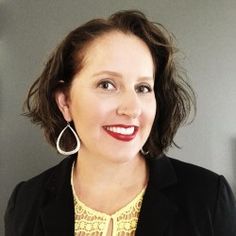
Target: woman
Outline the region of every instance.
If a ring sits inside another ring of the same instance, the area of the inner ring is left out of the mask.
[[[187,118],[195,104],[193,91],[180,75],[174,59],[175,49],[167,32],[162,26],[151,22],[139,11],[124,11],[116,13],[107,19],[98,19],[90,21],[71,32],[58,47],[48,61],[43,72],[30,89],[26,102],[28,110],[27,114],[33,122],[41,125],[45,132],[46,138],[61,154],[68,155],[60,164],[31,179],[18,185],[11,196],[5,216],[6,235],[98,235],[109,236],[140,235],[171,236],[178,235],[215,236],[236,235],[236,210],[234,197],[228,184],[223,177],[202,168],[169,158],[163,154],[174,143],[173,138],[178,128]]]

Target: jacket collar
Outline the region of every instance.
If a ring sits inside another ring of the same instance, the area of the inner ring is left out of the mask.
[[[164,155],[160,157],[155,159],[148,160],[149,172],[149,180],[148,184],[143,200],[136,232],[137,236],[149,235],[153,235],[162,236],[166,230],[173,217],[177,213],[178,209],[175,203],[170,200],[165,193],[166,189],[167,189],[177,183],[177,179],[174,168],[171,163],[169,158]]]
[[[72,190],[70,185],[71,171],[72,165],[76,158],[76,156],[74,155],[63,160],[60,164],[55,167],[55,170],[48,180],[46,184],[47,199],[48,203],[42,210],[40,216],[43,227],[47,235],[54,236],[65,236],[63,235],[74,236],[74,206]]]
[[[155,235],[162,236],[167,226],[177,211],[177,206],[170,200],[169,200],[165,194],[165,189],[177,183],[177,178],[173,167],[169,158],[164,155],[154,159],[148,159],[147,162],[149,169],[149,182],[144,196],[139,218],[136,234],[137,236],[150,235]],[[74,211],[73,196],[70,183],[71,171],[72,163],[76,160],[76,156],[74,155],[63,160],[59,165],[55,167],[55,170],[49,179],[46,185],[46,190],[49,194],[49,198],[47,198],[48,204],[42,209],[40,219],[44,228],[48,235],[54,236],[70,235],[74,235]]]

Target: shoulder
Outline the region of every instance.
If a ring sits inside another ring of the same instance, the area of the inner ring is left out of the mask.
[[[172,158],[163,155],[163,156],[150,162],[150,166],[151,170],[150,173],[151,181],[157,189],[158,187],[161,191],[165,192],[168,198],[180,205],[184,208],[187,207],[193,209],[197,211],[204,208],[210,210],[211,212],[215,212],[217,207],[228,204],[227,202],[233,206],[235,202],[233,193],[229,185],[224,176],[217,174],[212,171],[202,167],[192,164],[188,163]],[[221,199],[227,199],[227,201],[221,201]]]
[[[218,195],[219,189],[222,182],[225,182],[225,178],[222,176],[212,171],[194,164],[187,163],[173,158],[168,158],[170,162],[174,169],[176,175],[177,181],[177,185],[181,193],[187,196],[182,196],[185,198],[189,197],[191,200],[195,200],[200,203],[202,201],[206,203],[207,202],[210,204],[216,202]]]
[[[68,157],[55,166],[28,180],[20,182],[15,188],[12,193],[8,202],[7,208],[5,212],[5,225],[7,232],[15,225],[23,225],[25,221],[29,221],[34,222],[39,210],[45,203],[48,199],[50,195],[51,190],[58,191],[55,189],[63,183],[64,177],[70,173],[70,168],[69,168],[72,164],[74,157]]]
[[[198,166],[180,161],[175,159],[169,158],[170,161],[174,169],[178,180],[177,185],[178,192],[181,192],[180,196],[180,201],[184,199],[184,207],[188,208],[188,212],[192,215],[197,213],[198,216],[202,216],[202,218],[205,213],[206,218],[210,217],[209,221],[211,221],[216,235],[225,235],[225,231],[229,233],[226,235],[235,235],[236,229],[236,201],[232,190],[224,176],[220,175],[209,170]]]
[[[229,184],[223,175],[218,174],[208,169],[192,164],[188,163],[172,158],[168,158],[174,169],[178,180],[178,184],[183,187],[182,188],[191,192],[191,195],[195,195],[199,196],[200,194],[200,199],[210,197],[211,201],[214,196],[216,200],[223,195],[227,195],[233,198],[233,193]]]
[[[215,188],[221,176],[205,168],[169,157],[165,155],[160,156],[162,157],[157,158],[149,159],[149,166],[152,179],[155,179],[156,185],[163,186],[168,186],[177,185],[178,187],[191,189],[192,188],[203,188],[214,185]]]
[[[179,218],[175,220],[186,218],[192,225],[192,227],[196,228],[201,232],[206,232],[208,226],[208,232],[214,232],[214,235],[225,235],[226,231],[228,236],[235,235],[236,229],[236,203],[234,195],[226,179],[221,175],[202,167],[175,159],[163,155],[162,157],[150,161],[150,172],[152,187],[152,189],[158,189],[151,192],[157,191],[176,207],[179,211]]]
[[[23,194],[21,195],[29,194],[29,196],[36,195],[41,189],[45,187],[52,181],[56,181],[55,179],[58,175],[58,174],[63,176],[67,171],[68,173],[68,168],[72,165],[73,159],[73,157],[68,157],[64,159],[60,162],[60,163],[48,169],[37,175],[26,181],[23,181],[17,185],[14,191],[15,193],[16,191],[18,195]]]
[[[168,157],[169,160],[175,171],[177,177],[180,182],[187,185],[190,184],[199,184],[203,186],[208,184],[217,183],[220,177],[220,175],[208,169],[201,167],[197,165],[184,162],[176,159],[170,158]]]

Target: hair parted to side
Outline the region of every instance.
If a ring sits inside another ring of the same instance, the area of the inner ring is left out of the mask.
[[[84,58],[86,52],[86,48],[95,40],[105,34],[112,31],[119,31],[128,34],[132,34],[143,40],[147,45],[151,52],[155,66],[155,81],[154,88],[157,105],[157,109],[154,123],[149,138],[144,146],[144,150],[148,150],[151,156],[156,156],[167,150],[171,145],[175,144],[173,139],[179,127],[186,122],[193,108],[194,114],[196,110],[196,102],[194,92],[185,79],[185,76],[177,65],[177,61],[174,57],[177,51],[173,44],[173,38],[161,24],[149,21],[142,12],[134,10],[128,10],[115,13],[107,19],[95,19],[86,23],[69,33],[51,55],[45,66],[43,72],[30,88],[24,107],[25,111],[24,115],[31,118],[32,122],[40,125],[44,130],[45,136],[49,143],[55,147],[56,140],[60,132],[65,127],[66,123],[55,101],[55,92],[59,90],[68,91],[74,76],[83,68]],[[68,136],[63,144],[66,149],[71,149],[74,144],[73,138]]]

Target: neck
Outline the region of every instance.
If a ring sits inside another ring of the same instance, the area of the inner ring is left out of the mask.
[[[115,162],[108,159],[96,157],[96,158],[86,155],[83,151],[79,153],[75,167],[74,174],[74,180],[76,185],[79,185],[79,188],[86,186],[95,186],[100,189],[100,190],[104,188],[109,189],[119,188],[126,189],[136,186],[142,189],[147,183],[147,170],[146,163],[143,157],[139,154],[129,160],[122,162]]]
[[[138,154],[134,157],[124,162],[115,162],[108,159],[96,156],[96,158],[93,156],[85,155],[81,149],[75,165],[73,182],[76,195],[78,196],[81,201],[91,208],[108,214],[112,214],[132,200],[136,195],[142,191],[147,184],[148,172],[144,158]]]

